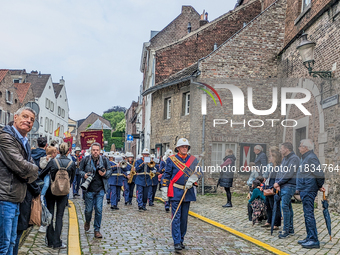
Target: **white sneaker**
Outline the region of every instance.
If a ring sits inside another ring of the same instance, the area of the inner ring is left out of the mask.
[[[46,226],[40,226],[39,230],[37,231],[41,233],[46,233]]]

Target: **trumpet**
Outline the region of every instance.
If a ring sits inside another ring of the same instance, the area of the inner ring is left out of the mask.
[[[120,163],[120,167],[123,169],[125,169],[127,166],[127,162],[125,161],[121,161]]]
[[[155,177],[155,173],[151,172],[149,174],[151,179],[153,179]]]
[[[150,168],[154,168],[156,164],[154,161],[150,161],[148,164],[148,165]]]
[[[128,181],[129,184],[133,182],[132,181],[135,174],[136,176],[135,166],[134,168],[135,162],[135,161],[134,159],[130,173],[130,175]]]

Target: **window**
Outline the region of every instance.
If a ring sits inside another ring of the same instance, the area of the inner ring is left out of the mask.
[[[50,107],[50,101],[47,97],[45,103],[46,110],[47,109],[51,108]]]
[[[165,99],[164,108],[164,113],[165,119],[170,119],[171,117],[171,98],[167,98]]]
[[[190,112],[190,92],[185,92],[187,93],[183,93],[182,102],[182,115],[188,115]]]
[[[11,113],[9,112],[7,112],[6,123],[7,126],[8,124],[11,120]]]
[[[20,83],[21,81],[21,79],[13,79],[13,83]]]
[[[2,111],[2,119],[0,120],[3,125],[6,125],[6,118],[7,114],[6,111]]]
[[[307,6],[308,8],[311,3],[311,0],[302,0],[302,5],[301,12],[305,11],[307,8]]]
[[[49,120],[46,116],[45,121],[45,132],[48,133],[49,129]]]
[[[233,152],[235,156],[236,154],[237,144],[235,143],[213,143],[212,146],[211,162],[211,166],[219,166],[223,163],[223,159],[226,155],[225,152],[227,149],[231,149]]]
[[[13,103],[13,92],[11,92],[7,90],[6,91],[6,103],[11,104]]]
[[[65,117],[65,110],[63,108],[61,111],[61,115],[64,119]]]
[[[4,124],[3,121],[3,112],[0,108],[0,125]]]
[[[52,111],[53,113],[54,109],[54,104],[51,100],[50,103],[50,111]]]
[[[14,121],[14,114],[10,113],[10,121]]]
[[[58,107],[58,116],[62,115],[61,114],[61,109],[59,105]]]
[[[43,117],[40,117],[40,125],[42,128],[43,124]]]
[[[60,128],[59,136],[62,137],[64,133],[64,127],[62,124]]]
[[[50,120],[50,127],[49,125],[50,134],[52,134],[53,130],[53,120]]]

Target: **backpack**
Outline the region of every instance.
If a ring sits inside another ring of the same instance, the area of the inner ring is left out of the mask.
[[[72,159],[69,163],[66,168],[64,167],[60,167],[60,165],[57,159],[55,159],[56,165],[57,163],[58,170],[55,176],[55,180],[53,182],[51,178],[51,191],[53,195],[58,196],[64,196],[69,194],[70,186],[70,179],[67,169],[73,162]]]

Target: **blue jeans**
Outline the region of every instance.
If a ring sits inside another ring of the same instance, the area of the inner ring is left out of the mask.
[[[314,202],[317,195],[317,191],[310,191],[306,192],[300,192],[300,196],[302,200],[305,222],[306,229],[307,235],[306,240],[311,241],[318,242],[318,236],[315,218],[314,215]]]
[[[72,185],[73,189],[73,197],[74,195],[79,193],[80,185],[81,178],[80,174],[76,174]]]
[[[86,222],[90,223],[91,221],[93,209],[94,207],[95,212],[94,227],[94,231],[99,231],[100,229],[102,217],[103,200],[105,193],[103,189],[98,192],[86,192],[85,197],[85,218]]]
[[[190,204],[190,202],[182,202],[182,203],[172,223],[172,236],[174,243],[174,245],[178,244],[183,243],[185,234],[186,234],[187,229],[188,215]],[[172,200],[171,205],[172,217],[175,212],[176,211],[179,204],[179,201],[173,201]]]
[[[296,188],[295,186],[291,186],[287,185],[281,188],[282,213],[283,211],[283,231],[290,233],[294,232],[293,221],[293,217],[294,215],[292,207],[291,199],[294,194],[296,190]]]
[[[20,213],[19,208],[20,203],[15,203],[4,201],[0,201],[0,254],[3,254],[12,255],[14,246],[15,246],[17,233],[18,217]]]

